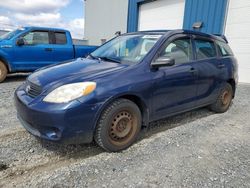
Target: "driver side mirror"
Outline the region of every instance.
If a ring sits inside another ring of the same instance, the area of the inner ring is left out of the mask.
[[[162,67],[171,66],[175,65],[175,60],[173,58],[167,57],[160,57],[154,61],[151,65],[152,68],[158,68]]]
[[[18,46],[21,46],[25,44],[25,42],[23,38],[19,38],[16,43]]]

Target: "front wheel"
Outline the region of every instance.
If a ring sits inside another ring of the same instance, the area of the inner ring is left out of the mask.
[[[226,112],[229,108],[232,102],[233,96],[233,91],[232,86],[228,83],[227,82],[222,90],[221,90],[219,95],[215,103],[213,103],[210,107],[211,110],[217,113],[222,113]]]
[[[140,131],[142,122],[141,118],[141,114],[140,110],[136,104],[129,100],[125,99],[117,99],[106,108],[103,112],[98,122],[95,133],[94,137],[95,141],[99,146],[108,151],[112,152],[116,152],[125,149],[134,143]]]
[[[0,61],[0,83],[4,81],[7,75],[8,71],[4,63]]]

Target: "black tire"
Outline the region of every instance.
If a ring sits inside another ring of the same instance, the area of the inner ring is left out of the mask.
[[[127,148],[134,143],[140,131],[142,122],[141,118],[141,114],[140,110],[136,104],[129,100],[121,98],[116,100],[107,106],[102,113],[97,125],[95,132],[94,139],[97,144],[101,147],[107,151],[111,152],[115,152],[123,150]]]
[[[226,83],[223,89],[221,89],[220,93],[216,101],[216,102],[211,105],[210,104],[210,109],[213,111],[217,113],[222,113],[226,112],[229,108],[232,102],[233,96],[233,91],[232,86],[228,83]]]
[[[0,83],[4,81],[6,77],[8,72],[7,68],[4,63],[0,61]]]

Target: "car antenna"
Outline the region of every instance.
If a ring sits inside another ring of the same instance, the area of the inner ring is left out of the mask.
[[[121,31],[119,31],[115,32],[116,37],[117,36],[120,36],[121,35]]]

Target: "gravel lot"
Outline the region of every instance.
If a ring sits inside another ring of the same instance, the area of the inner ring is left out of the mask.
[[[118,153],[106,153],[94,144],[86,145],[76,145],[66,146],[54,144],[38,140],[31,136],[22,128],[17,120],[13,103],[13,93],[16,87],[24,81],[25,76],[12,76],[4,83],[0,84],[0,187],[250,187],[250,101],[249,97],[250,91],[250,85],[239,84],[237,95],[233,105],[227,113],[221,114],[215,114],[205,109],[201,109],[152,123],[148,129],[143,131],[137,143],[125,151]]]

